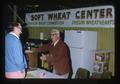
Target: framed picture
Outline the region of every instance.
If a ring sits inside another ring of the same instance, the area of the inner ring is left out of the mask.
[[[104,56],[99,55],[95,55],[95,61],[104,61],[105,57],[104,59]]]
[[[107,67],[109,67],[108,64],[109,63],[104,63],[103,67],[103,71],[108,71],[109,68]]]
[[[94,67],[93,68],[94,72],[102,73],[103,71],[103,62],[94,62]]]
[[[111,60],[110,59],[110,56],[108,55],[106,55],[104,60],[107,61]]]

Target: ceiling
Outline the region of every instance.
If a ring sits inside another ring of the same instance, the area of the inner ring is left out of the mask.
[[[19,17],[24,20],[25,18],[25,13],[37,12],[48,11],[57,10],[68,9],[77,8],[86,7],[100,5],[111,4],[116,3],[115,0],[6,0],[8,1],[3,3],[5,4],[3,7],[3,16],[4,20],[3,18],[4,21],[2,22],[7,23],[11,21],[12,21],[13,15],[12,13],[13,13],[13,10],[11,11],[9,7],[8,6],[14,7],[12,6],[15,5],[17,6],[17,12]]]
[[[37,6],[35,5],[40,5],[37,7],[41,10],[39,11],[55,10],[64,9],[75,8],[89,6],[97,5],[102,4],[110,3],[111,4],[113,0],[22,0],[24,1],[20,0],[11,0],[7,2],[7,4],[14,5],[15,4],[20,8],[26,8],[24,7],[31,8],[29,7],[34,8]]]

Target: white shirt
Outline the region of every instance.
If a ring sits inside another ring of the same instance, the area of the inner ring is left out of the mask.
[[[58,42],[59,40],[58,40],[54,43],[54,47]]]
[[[19,36],[18,36],[13,32],[8,33],[11,34],[15,36],[19,39]]]

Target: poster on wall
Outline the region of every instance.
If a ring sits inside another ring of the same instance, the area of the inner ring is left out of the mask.
[[[82,8],[68,9],[52,11],[44,12],[27,13],[26,12],[25,21],[28,25],[28,26],[35,27],[90,27],[88,28],[93,27],[110,28],[114,28],[114,7],[109,5],[105,6],[88,7]]]

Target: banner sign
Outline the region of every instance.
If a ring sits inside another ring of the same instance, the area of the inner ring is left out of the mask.
[[[95,27],[110,28],[114,28],[114,24],[115,22],[114,17],[115,19],[115,14],[114,7],[112,6],[98,6],[94,7],[87,7],[83,8],[69,9],[59,10],[55,11],[41,12],[30,13],[26,13],[25,20],[25,22],[29,25],[27,26],[36,27]]]

